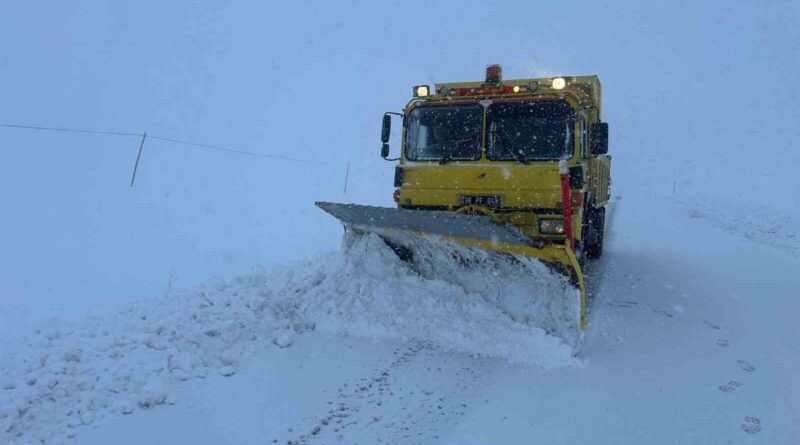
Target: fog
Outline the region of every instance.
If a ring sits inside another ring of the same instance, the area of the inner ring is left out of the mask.
[[[610,123],[615,197],[634,194],[712,197],[729,203],[748,202],[783,211],[797,211],[800,185],[796,175],[800,130],[793,117],[800,88],[794,79],[800,58],[797,5],[786,2],[668,2],[658,7],[633,2],[368,2],[364,1],[212,2],[4,1],[0,18],[0,124],[10,124],[142,133],[311,162],[296,162],[146,139],[134,187],[129,182],[141,137],[58,132],[0,127],[0,334],[13,331],[50,316],[76,317],[85,312],[259,268],[269,268],[338,247],[342,231],[339,223],[312,206],[317,199],[391,206],[393,164],[379,159],[380,114],[402,109],[415,84],[482,79],[485,65],[500,62],[506,79],[559,74],[599,74],[603,87],[603,119]]]

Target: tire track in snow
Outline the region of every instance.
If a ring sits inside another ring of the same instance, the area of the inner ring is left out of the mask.
[[[379,366],[365,376],[347,381],[338,388],[336,398],[328,402],[328,409],[306,425],[303,434],[293,436],[284,441],[273,439],[273,443],[284,443],[288,445],[305,445],[313,443],[382,443],[427,444],[440,440],[442,431],[459,423],[469,410],[470,399],[475,397],[474,389],[489,373],[491,360],[474,362],[473,357],[438,348],[427,342],[414,340],[408,345],[394,350],[394,359],[384,366]]]
[[[385,366],[376,369],[370,374],[357,380],[343,383],[337,390],[336,401],[328,401],[329,410],[318,418],[306,433],[289,439],[285,443],[289,445],[299,445],[308,444],[312,440],[326,435],[335,437],[339,440],[343,439],[346,432],[349,428],[359,425],[358,415],[369,405],[379,407],[383,405],[385,398],[394,396],[389,383],[389,376],[393,371],[414,359],[422,350],[432,348],[428,343],[415,341],[405,348],[397,348],[394,352],[394,359]],[[374,416],[368,420],[374,423],[381,419]],[[272,443],[279,443],[278,439],[274,439]]]

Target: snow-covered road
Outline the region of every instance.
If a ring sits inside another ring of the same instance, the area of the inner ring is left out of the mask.
[[[487,354],[487,341],[472,354],[460,343],[443,350],[441,330],[426,329],[434,338],[367,339],[332,335],[323,329],[297,330],[285,340],[273,332],[272,344],[227,353],[236,370],[207,373],[203,379],[166,379],[168,397],[126,415],[81,401],[84,410],[106,412],[79,423],[47,420],[52,413],[41,404],[30,407],[39,418],[28,423],[19,443],[73,436],[67,443],[108,444],[376,443],[463,444],[515,443],[800,443],[800,391],[795,374],[800,363],[799,332],[794,318],[798,310],[800,260],[792,253],[754,240],[740,224],[739,230],[720,230],[720,224],[694,212],[686,204],[644,195],[616,199],[604,258],[588,267],[591,299],[587,337],[578,362],[568,363],[557,348],[545,350],[555,356],[543,366],[508,362],[519,354],[504,344],[507,353]],[[520,328],[492,333],[488,340],[508,342],[510,333],[535,335]],[[440,327],[470,328],[465,320],[443,319]],[[4,407],[6,425],[19,406]],[[784,241],[792,246],[797,241],[789,235]],[[115,401],[106,398],[103,402],[111,408]],[[224,350],[237,348],[225,342]]]

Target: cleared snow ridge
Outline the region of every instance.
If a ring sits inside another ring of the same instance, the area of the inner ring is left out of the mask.
[[[78,428],[117,413],[122,414],[175,402],[170,390],[177,382],[215,375],[230,376],[236,374],[238,364],[265,348],[290,348],[296,336],[310,330],[380,339],[418,339],[441,347],[545,368],[580,365],[571,348],[560,338],[571,338],[570,345],[577,342],[574,321],[578,303],[566,280],[535,260],[511,257],[498,259],[482,252],[420,240],[414,263],[403,262],[379,237],[371,236],[346,236],[343,251],[326,254],[312,260],[266,273],[253,273],[173,297],[141,301],[121,312],[75,324],[52,322],[3,351],[0,367],[0,443],[60,442],[73,436]]]

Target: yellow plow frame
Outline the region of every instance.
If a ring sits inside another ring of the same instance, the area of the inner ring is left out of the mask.
[[[545,242],[529,238],[510,225],[501,225],[493,222],[489,216],[461,214],[453,212],[388,208],[324,202],[316,202],[318,207],[340,220],[344,225],[365,232],[372,232],[390,239],[395,235],[410,235],[424,237],[433,236],[446,241],[454,242],[469,248],[476,248],[501,253],[536,258],[561,273],[567,275],[578,293],[580,311],[579,318],[579,330],[586,331],[586,290],[581,267],[573,252],[567,245]]]

